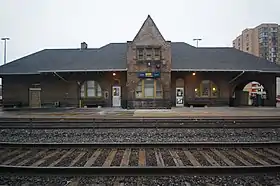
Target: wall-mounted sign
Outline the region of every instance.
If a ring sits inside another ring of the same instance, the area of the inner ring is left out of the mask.
[[[159,78],[160,76],[160,72],[140,72],[138,75],[139,78]]]

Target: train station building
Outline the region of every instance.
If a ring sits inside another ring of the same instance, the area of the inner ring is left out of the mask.
[[[32,54],[11,62],[0,67],[0,74],[3,86],[3,104],[6,108],[10,106],[27,107],[45,107],[50,106],[73,107],[95,106],[112,107],[121,107],[130,109],[139,108],[164,108],[179,107],[195,105],[224,106],[228,105],[233,106],[246,105],[246,96],[243,89],[248,82],[257,81],[263,85],[266,95],[263,101],[263,106],[276,106],[276,78],[280,72],[280,66],[263,59],[230,47],[194,47],[184,42],[172,42],[164,39],[151,17],[148,16],[136,36],[126,43],[111,43],[99,48],[89,48],[85,42],[81,43],[81,47],[77,49],[46,49]]]

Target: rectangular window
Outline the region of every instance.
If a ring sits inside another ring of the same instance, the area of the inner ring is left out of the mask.
[[[201,96],[204,97],[208,97],[209,95],[209,87],[210,89],[209,84],[211,83],[207,80],[206,80],[202,82],[201,85]]]
[[[98,86],[97,89],[97,96],[100,97],[102,96],[102,90],[100,86]]]
[[[141,49],[137,49],[137,59],[140,60],[144,60],[144,49],[140,48]]]
[[[95,89],[88,88],[87,92],[87,96],[90,97],[95,97],[96,95]]]
[[[160,48],[155,48],[154,51],[154,58],[158,60],[160,60],[160,55],[161,57],[160,53],[161,54]]]
[[[90,97],[95,97],[96,96],[95,81],[88,81],[87,84],[87,96]]]
[[[157,82],[156,80],[156,97],[158,98],[162,97],[162,94],[161,85],[158,80]]]
[[[145,78],[144,83],[145,97],[154,97],[154,80],[152,79],[146,79]]]
[[[142,98],[143,97],[142,90],[142,83],[139,83],[136,88],[136,98]]]
[[[152,48],[147,48],[146,51],[146,58],[147,60],[151,60],[152,58]]]

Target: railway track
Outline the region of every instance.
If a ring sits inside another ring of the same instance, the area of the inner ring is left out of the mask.
[[[227,174],[260,173],[279,172],[280,168],[280,142],[268,143],[153,143],[114,143],[108,144],[104,143],[94,144],[32,144],[0,143],[0,170],[2,173],[47,174],[75,174],[112,175],[167,175],[190,174]]]
[[[172,128],[280,128],[280,117],[223,117],[199,118],[194,118],[188,117],[190,118],[0,118],[0,129],[9,129],[13,128],[18,129],[25,129],[29,128],[36,129],[64,129],[107,128]]]

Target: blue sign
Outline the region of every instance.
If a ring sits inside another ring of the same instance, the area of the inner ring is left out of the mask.
[[[140,72],[138,75],[139,78],[159,78],[160,76],[160,72]]]

